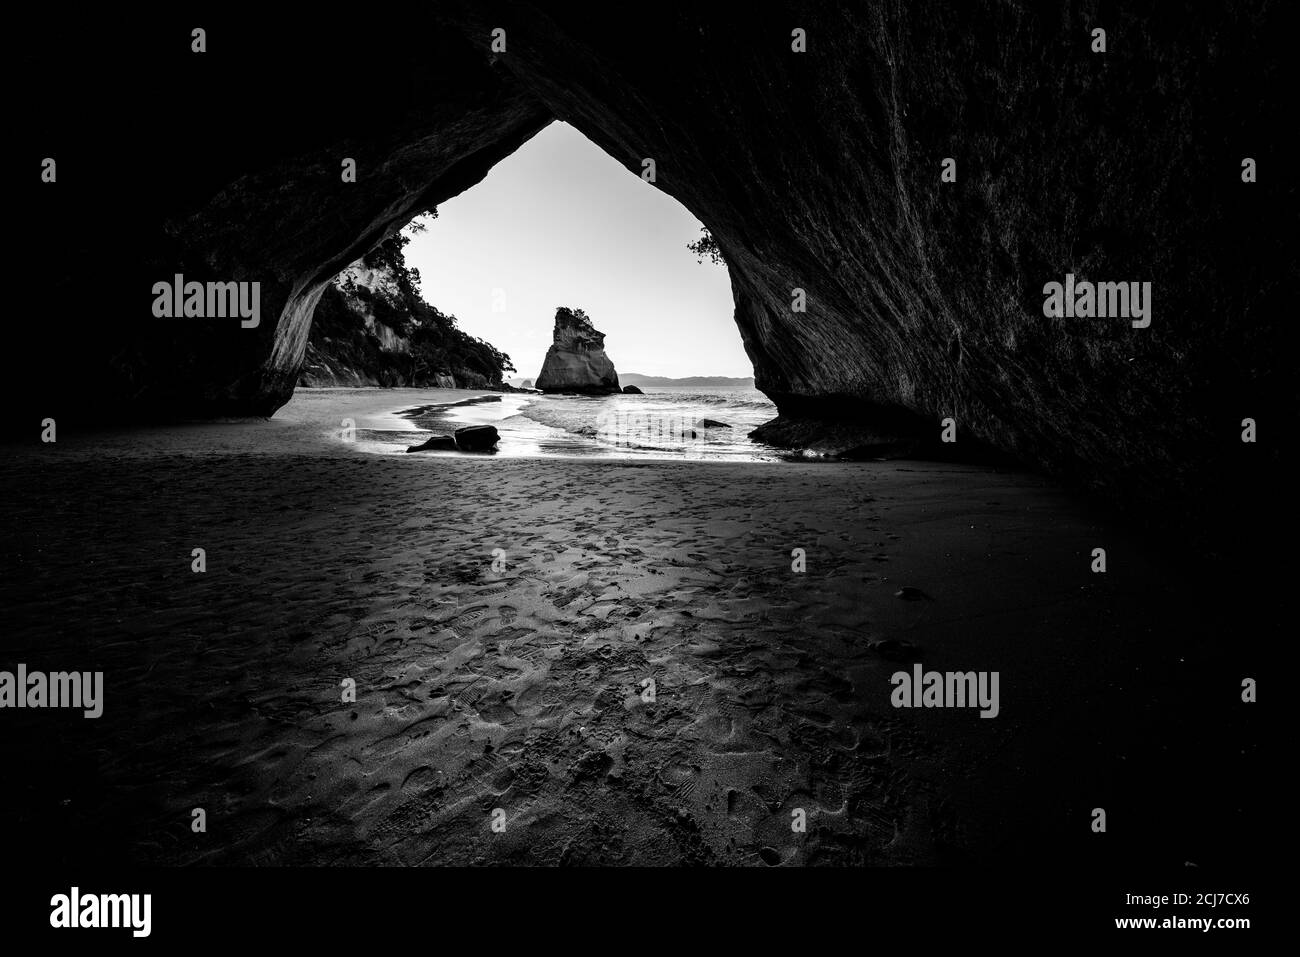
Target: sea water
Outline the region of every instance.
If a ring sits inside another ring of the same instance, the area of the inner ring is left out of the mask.
[[[644,395],[623,394],[595,397],[506,393],[496,400],[427,408],[405,413],[415,426],[428,432],[448,434],[465,425],[493,424],[500,432],[498,455],[535,456],[541,455],[710,460],[776,461],[789,454],[750,439],[747,433],[777,415],[776,406],[753,387],[646,386]]]

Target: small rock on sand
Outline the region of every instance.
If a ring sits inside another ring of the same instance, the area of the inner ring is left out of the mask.
[[[421,444],[409,447],[405,450],[409,453],[419,451],[442,450],[457,450],[458,447],[456,441],[453,437],[444,435],[436,435],[431,437]]]
[[[495,426],[485,425],[469,426],[455,430],[455,442],[461,451],[487,451],[495,448],[499,440],[499,434]]]

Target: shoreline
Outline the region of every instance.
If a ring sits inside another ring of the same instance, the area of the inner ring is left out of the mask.
[[[725,413],[692,404],[703,400],[699,394],[665,392],[598,397],[501,394],[473,395],[458,400],[443,395],[438,402],[421,401],[408,407],[391,410],[390,419],[400,419],[419,431],[413,439],[407,430],[376,419],[365,437],[381,441],[360,446],[366,451],[388,453],[407,452],[398,442],[414,444],[432,435],[449,435],[462,427],[487,424],[498,429],[501,441],[491,455],[503,457],[600,460],[727,461],[764,462],[807,461],[808,455],[776,449],[749,438],[750,425],[732,426],[709,418],[707,413]],[[451,450],[423,450],[418,454],[436,456],[472,454]],[[753,416],[752,409],[733,408],[724,414]],[[726,395],[710,395],[708,400],[726,402]],[[648,440],[657,437],[666,440],[656,444]]]

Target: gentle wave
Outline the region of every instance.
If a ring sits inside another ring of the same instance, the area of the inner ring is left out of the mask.
[[[585,437],[595,437],[613,430],[623,433],[635,433],[640,431],[690,428],[703,429],[705,420],[725,422],[732,434],[710,436],[723,444],[734,444],[735,440],[776,415],[775,406],[758,392],[750,390],[742,394],[689,392],[647,392],[643,395],[618,395],[597,397],[534,396],[521,411],[522,415],[547,426]]]
[[[405,411],[415,424],[429,432],[447,432],[466,424],[493,424],[499,432],[498,454],[669,458],[752,461],[777,461],[787,454],[748,438],[750,431],[776,416],[776,407],[755,389],[723,387],[715,389],[648,389],[642,394],[617,394],[600,397],[544,395],[506,395],[496,400]]]

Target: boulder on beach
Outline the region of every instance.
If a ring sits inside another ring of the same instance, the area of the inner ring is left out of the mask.
[[[478,425],[460,428],[455,431],[455,444],[462,451],[470,452],[475,451],[489,451],[495,448],[499,440],[498,430],[492,425]]]
[[[641,389],[634,385],[628,385],[623,387],[622,392],[625,394],[644,394]]]
[[[587,395],[606,395],[621,392],[615,368],[604,350],[604,334],[595,329],[583,310],[560,307],[556,312],[552,343],[546,354],[542,370],[535,383],[536,388],[545,393],[571,393]]]
[[[447,450],[457,450],[458,446],[456,441],[452,436],[440,435],[434,435],[421,444],[406,448],[407,453],[422,451]]]

